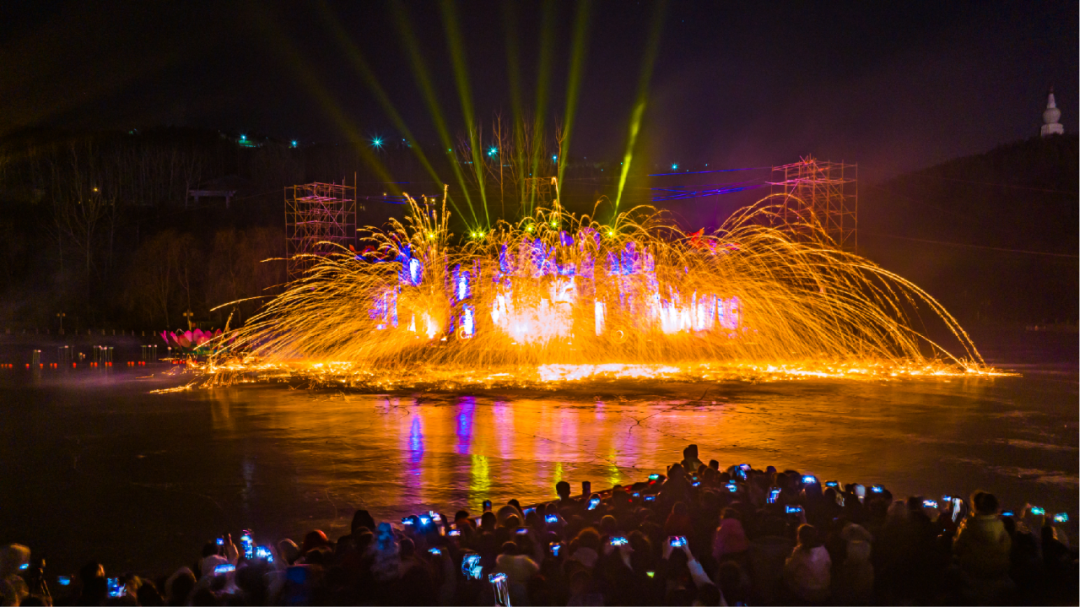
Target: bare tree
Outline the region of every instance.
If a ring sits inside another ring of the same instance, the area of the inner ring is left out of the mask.
[[[171,327],[172,313],[179,308],[190,304],[193,287],[198,284],[191,279],[196,272],[201,271],[202,263],[198,254],[198,244],[193,235],[185,233],[181,234],[169,229],[144,242],[137,251],[128,277],[125,299],[129,308],[141,315],[144,321],[155,322],[159,319],[164,322],[166,327]]]
[[[493,192],[496,186],[499,191],[500,217],[507,218],[507,197],[518,204],[511,212],[519,212],[530,208],[537,203],[535,184],[548,179],[556,174],[558,163],[563,160],[559,155],[564,136],[562,126],[556,121],[552,140],[543,134],[541,122],[520,121],[510,125],[499,113],[492,120],[490,144],[496,148],[479,154],[483,166],[482,171],[468,170],[463,172],[472,187],[489,189]],[[457,155],[467,163],[473,163],[472,141],[483,142],[482,128],[477,126],[475,132],[459,134]],[[483,183],[478,182],[478,173],[483,177]]]
[[[263,227],[244,230],[222,230],[215,234],[213,252],[207,265],[206,306],[213,308],[235,301],[251,300],[235,307],[234,322],[240,322],[264,302],[259,297],[273,295],[275,287],[282,285],[285,280],[285,264],[279,260],[284,256],[284,238],[280,229]]]
[[[94,270],[102,231],[115,225],[116,201],[105,193],[95,179],[96,148],[88,141],[68,143],[62,157],[55,158],[51,164],[52,171],[53,217],[60,248],[69,248],[78,255],[82,267],[86,301],[89,305],[94,281]]]

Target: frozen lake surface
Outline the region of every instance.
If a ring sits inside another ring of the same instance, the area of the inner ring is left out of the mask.
[[[257,386],[151,395],[151,389],[179,382],[162,374],[168,367],[33,373],[19,369],[0,372],[0,462],[0,542],[18,541],[47,556],[51,574],[70,572],[91,558],[101,559],[109,569],[159,574],[194,561],[203,542],[225,531],[252,528],[261,543],[321,528],[333,537],[347,533],[353,510],[364,507],[378,518],[395,519],[420,510],[479,511],[482,500],[532,502],[554,498],[554,482],[591,480],[595,490],[642,479],[680,459],[683,446],[697,442],[704,460],[798,469],[828,480],[886,484],[897,496],[967,494],[978,487],[995,492],[1008,509],[1029,502],[1078,517],[1078,387],[1076,334],[1014,332],[979,342],[988,361],[1022,377],[882,382],[824,380],[707,384],[595,384],[558,392],[529,391],[467,394],[386,395],[294,390],[284,386]]]

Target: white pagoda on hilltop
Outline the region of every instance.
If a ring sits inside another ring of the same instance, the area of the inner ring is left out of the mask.
[[[1047,106],[1043,113],[1044,124],[1041,128],[1041,136],[1045,138],[1054,135],[1060,135],[1064,134],[1063,126],[1058,121],[1062,112],[1056,106],[1053,88],[1051,87],[1048,95]]]

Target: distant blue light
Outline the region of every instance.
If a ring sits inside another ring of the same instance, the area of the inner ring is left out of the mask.
[[[369,313],[370,318],[381,322],[375,327],[379,330],[387,329],[388,325],[394,327],[398,327],[397,306],[397,289],[392,289],[379,296],[374,299],[374,305],[372,309]]]
[[[511,261],[508,257],[507,248],[507,244],[502,244],[500,250],[499,257],[500,271],[507,274],[511,273],[513,269]]]
[[[552,158],[553,162],[557,162],[557,155],[553,155]]]
[[[769,184],[765,182],[733,182],[735,183],[726,184],[722,187],[697,190],[688,190],[681,187],[665,188],[651,188],[654,192],[653,203],[674,200],[683,200],[693,198],[714,196],[733,193],[762,187]]]
[[[672,171],[678,170],[679,167],[677,163],[673,163],[671,166],[671,170],[674,170]]]
[[[634,274],[636,271],[640,269],[639,261],[639,257],[636,251],[636,246],[634,242],[628,242],[625,247],[622,253],[621,259],[622,273],[626,275]]]
[[[462,309],[461,326],[463,335],[466,337],[472,337],[475,333],[475,321],[473,309],[471,305],[465,305]]]
[[[555,260],[555,247],[553,246],[549,249],[544,244],[540,238],[536,238],[532,246],[532,253],[531,255],[534,268],[534,277],[540,277],[549,274],[553,274],[557,272],[557,266]]]
[[[618,257],[611,252],[608,252],[606,258],[607,273],[610,275],[619,275],[621,272],[621,268]]]
[[[463,396],[460,400],[460,412],[458,416],[457,435],[458,442],[456,451],[460,455],[466,455],[470,453],[470,449],[473,419],[475,412],[475,397],[469,396]]]
[[[411,258],[408,263],[408,272],[409,284],[414,285],[420,285],[423,266],[421,262],[415,258]]]
[[[294,139],[291,143],[291,147],[295,148],[298,146],[298,142],[295,140]]]
[[[422,460],[424,450],[423,437],[423,433],[419,414],[413,418],[410,430],[409,445],[411,453],[410,460],[415,464]]]
[[[376,148],[380,148],[383,144],[383,140],[378,137],[374,137],[371,141],[372,146]]]
[[[241,135],[240,138],[241,141],[246,141],[246,135]]]
[[[462,271],[459,263],[454,269],[452,278],[454,285],[454,289],[456,301],[462,301],[471,297],[471,273],[468,271]]]
[[[498,153],[498,149],[495,147],[491,147],[488,151],[488,156],[492,157],[494,156]]]

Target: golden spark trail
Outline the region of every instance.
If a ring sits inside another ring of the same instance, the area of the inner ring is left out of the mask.
[[[323,384],[378,388],[549,385],[586,379],[651,378],[710,381],[804,377],[887,378],[990,374],[974,345],[953,317],[933,298],[911,282],[856,255],[836,249],[812,217],[784,226],[777,208],[765,200],[734,215],[715,234],[685,234],[649,207],[618,214],[610,226],[588,217],[542,209],[513,224],[501,220],[489,233],[474,232],[462,245],[451,244],[445,197],[439,210],[433,200],[411,201],[411,214],[403,223],[393,220],[385,230],[370,227],[367,239],[378,255],[359,256],[346,250],[328,255],[242,327],[223,337],[219,354],[200,368],[212,382],[249,381],[254,377],[300,378]],[[942,324],[955,355],[911,321],[918,316]]]

